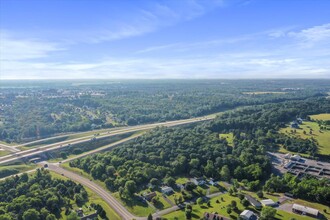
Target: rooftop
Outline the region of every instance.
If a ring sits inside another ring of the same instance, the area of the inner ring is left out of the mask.
[[[296,204],[293,204],[293,205],[292,209],[296,209],[295,210],[303,212],[317,216],[319,212],[317,209],[312,208]]]

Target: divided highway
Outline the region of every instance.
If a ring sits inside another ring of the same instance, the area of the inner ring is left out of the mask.
[[[47,152],[67,147],[70,144],[77,144],[85,142],[90,141],[90,139],[94,137],[94,135],[90,135],[88,136],[82,137],[69,140],[60,142],[26,150],[22,151],[18,151],[2,157],[0,157],[0,164],[4,164],[12,162],[16,160],[34,156]],[[135,126],[122,128],[111,132],[112,133],[106,132],[100,133],[97,138],[109,137],[121,134],[151,129],[160,126],[164,126],[168,127],[186,124],[202,121],[210,120],[216,117],[214,114],[209,116],[201,117],[189,119],[180,120],[151,124]]]
[[[59,166],[59,163],[48,163],[45,161],[38,164],[47,164],[49,170],[56,172],[69,178],[74,181],[78,182],[94,191],[96,193],[108,204],[112,207],[117,214],[119,214],[122,219],[129,220],[131,219],[142,220],[148,219],[145,217],[137,217],[132,214],[118,201],[110,193],[94,182],[75,173],[67,170]],[[12,154],[0,157],[0,164],[12,162],[16,160],[34,156],[49,151],[60,149],[66,147],[70,144],[76,144],[90,141],[91,138],[96,137],[93,135],[86,136],[56,143],[21,151],[11,146],[2,146],[0,147],[14,149]],[[159,126],[164,126],[168,127],[194,123],[214,119],[217,115],[211,115],[209,116],[201,117],[190,119],[172,121],[152,124],[120,128],[110,133],[107,131],[99,134],[97,138],[109,137],[117,135],[139,131],[143,131],[158,127]],[[64,163],[81,157],[111,148],[142,135],[142,134],[133,135],[129,137],[113,143],[84,153],[62,161]],[[178,205],[155,213],[154,212],[153,217],[159,217],[163,215],[179,209]]]

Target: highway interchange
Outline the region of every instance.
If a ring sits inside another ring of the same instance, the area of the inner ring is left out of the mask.
[[[48,169],[80,183],[85,186],[88,187],[101,197],[109,206],[113,208],[118,215],[123,219],[135,219],[139,220],[146,219],[146,217],[138,217],[133,215],[108,192],[96,183],[77,174],[60,167],[60,163],[49,163],[44,161],[39,163],[40,165],[44,166],[47,164]],[[69,140],[46,145],[44,146],[32,148],[28,150],[19,150],[18,147],[39,142],[40,141],[35,141],[21,145],[13,146],[8,146],[1,143],[0,147],[12,152],[8,155],[0,157],[0,164],[7,164],[20,159],[29,158],[47,152],[61,149],[70,145],[86,142],[90,140],[96,136],[93,134]],[[209,116],[180,120],[135,126],[119,128],[114,131],[106,130],[99,133],[97,138],[110,137],[112,136],[140,131],[146,131],[161,126],[169,127],[205,121],[214,119],[217,115],[209,115]],[[125,142],[141,136],[142,132],[129,137],[113,143],[75,156],[62,161],[62,163],[71,161],[71,160],[101,151],[112,148]],[[178,205],[153,214],[154,217],[159,217],[163,215],[179,209]],[[83,132],[81,134],[87,133]]]
[[[0,157],[0,164],[4,164],[12,162],[16,160],[31,157],[50,151],[56,150],[62,148],[68,147],[70,145],[77,144],[89,141],[96,136],[92,135],[87,135],[87,136],[76,138],[69,140],[56,143],[50,144],[44,146],[28,149],[30,150],[21,150],[23,151],[18,150],[17,146],[6,146],[2,144],[0,147],[5,146],[5,149],[11,149],[12,153],[8,155]],[[123,134],[151,129],[161,126],[165,126],[168,127],[180,125],[193,123],[201,121],[211,120],[211,119],[215,118],[215,115],[208,116],[189,119],[180,120],[165,122],[151,124],[128,127],[121,128],[111,132],[107,131],[99,134],[97,138],[111,137],[116,135]]]

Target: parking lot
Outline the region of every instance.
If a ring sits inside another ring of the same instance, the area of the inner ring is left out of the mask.
[[[330,179],[330,163],[324,162],[308,159],[302,158],[298,160],[295,161],[287,158],[285,158],[285,154],[268,152],[268,154],[270,157],[272,162],[273,168],[273,172],[279,174],[283,174],[288,172],[294,175],[301,176],[306,175],[310,175],[314,176],[318,178],[326,178]]]

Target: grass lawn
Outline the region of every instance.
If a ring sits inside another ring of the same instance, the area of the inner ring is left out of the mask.
[[[0,149],[0,157],[3,156],[10,154],[10,151],[5,151],[7,150]]]
[[[271,194],[269,193],[263,192],[263,197],[264,198],[260,199],[255,192],[246,191],[242,190],[242,193],[251,195],[252,196],[258,200],[268,199],[272,199],[275,202],[277,202],[279,199],[281,195],[282,194],[276,193]]]
[[[208,207],[205,203],[201,206],[197,205],[193,205],[192,208],[193,212],[192,215],[193,219],[199,219],[203,216],[204,212],[217,212],[221,215],[229,217],[236,219],[239,215],[244,209],[244,208],[240,203],[239,199],[236,197],[231,196],[228,194],[225,194],[215,197],[210,200],[212,206]],[[163,217],[167,219],[173,219],[176,217],[179,219],[185,219],[185,215],[184,210],[179,210],[168,214],[164,216]],[[236,212],[233,211],[230,215],[226,212],[226,208],[228,204],[230,204],[232,200],[236,201],[237,203],[238,211]],[[221,203],[216,203],[217,200],[221,201],[219,202]],[[223,198],[223,202],[222,200],[221,198]]]
[[[92,211],[88,209],[88,206],[92,203],[98,204],[102,206],[106,213],[108,218],[111,219],[116,220],[120,220],[120,218],[110,206],[105,202],[104,202],[102,198],[95,193],[89,188],[85,186],[84,187],[88,194],[89,201],[82,207],[84,211],[84,213],[88,214]],[[60,175],[54,172],[50,172],[53,178],[61,179],[65,180],[69,179],[67,177]],[[78,207],[73,200],[71,203],[72,204],[74,209],[77,209]],[[61,213],[62,217],[62,219],[66,219],[66,217],[63,210]]]
[[[233,133],[225,133],[223,134],[219,134],[219,138],[222,139],[226,139],[227,142],[229,146],[233,146]]]
[[[185,177],[181,177],[177,179],[176,178],[176,183],[179,184],[184,184],[190,181],[189,180],[189,179]]]
[[[330,114],[328,113],[323,113],[325,114],[310,115],[310,116],[313,120],[317,120],[328,121],[330,120]]]
[[[224,194],[211,199],[211,205],[209,208],[205,203],[201,206],[197,205],[192,205],[193,213],[192,212],[193,219],[201,219],[205,211],[206,212],[217,212],[221,215],[228,217],[232,219],[236,219],[239,215],[245,208],[241,205],[239,200],[237,197],[231,196],[228,194]],[[277,209],[276,219],[283,220],[288,220],[292,218],[303,220],[311,220],[316,219],[310,217],[298,215],[296,214],[283,211]],[[184,210],[180,210],[173,212],[163,216],[165,218],[171,220],[175,219],[184,220],[185,218],[185,214]],[[294,203],[302,204],[310,207],[317,208],[324,215],[323,209],[327,208],[322,205],[308,202],[300,200],[295,200]],[[233,200],[237,202],[238,212],[233,211],[230,215],[226,212],[226,208],[229,203]],[[265,193],[263,197],[272,199],[277,202],[279,195],[269,195]],[[246,209],[248,209],[260,215],[260,211],[256,210],[251,205]],[[258,197],[252,192],[247,192],[256,198]],[[329,219],[329,214],[324,216]],[[218,199],[221,203],[215,203]],[[223,198],[223,202],[221,198]]]
[[[219,188],[218,188],[214,186],[209,186],[209,194],[213,194],[219,192],[220,192]]]
[[[37,165],[30,163],[32,164],[22,164],[6,165],[1,165],[0,167],[0,171],[8,169],[8,170],[12,170],[16,172],[14,173],[9,173],[9,175],[1,176],[1,178],[6,178],[4,177],[19,173],[24,172],[35,169],[36,167],[37,169]]]
[[[157,195],[158,199],[159,197],[159,202],[156,204],[152,204],[159,210],[161,210],[171,207],[171,203],[170,205],[164,198],[160,190],[160,188],[156,188],[158,189],[152,190],[148,189],[140,191],[140,192],[136,194],[141,195],[143,195],[145,193],[149,193],[155,191]]]
[[[128,211],[134,214],[134,215],[143,217],[153,213],[157,211],[146,203],[136,200],[138,199],[134,199],[131,201],[123,201],[120,197],[118,192],[112,194],[116,199],[126,207]]]
[[[181,197],[183,198],[182,193],[178,192],[174,192],[174,193],[168,196],[167,198],[175,204],[176,202],[175,203],[175,198],[178,199]]]
[[[291,202],[294,203],[306,206],[317,209],[322,214],[328,219],[330,219],[330,207],[328,207],[325,205],[324,205],[317,203],[307,201],[299,199],[297,199]],[[325,208],[327,211],[327,213],[324,212]]]
[[[287,220],[291,220],[289,219],[295,218],[297,220],[315,220],[315,218],[299,215],[294,213],[290,213],[282,210],[278,210],[277,208],[277,212],[275,217],[277,218],[275,219]]]
[[[292,128],[289,127],[280,129],[280,132],[284,134],[289,136],[298,137],[303,139],[307,139],[312,137],[316,139],[318,143],[319,147],[318,149],[318,153],[322,155],[330,155],[330,130],[324,130],[320,131],[319,125],[315,122],[305,122],[304,120],[303,124],[299,125],[300,127],[299,129],[295,129],[297,133],[291,133]],[[310,129],[313,129],[313,133],[309,134]],[[302,133],[306,130],[306,134]]]
[[[159,199],[160,204],[154,206],[158,209],[161,210],[166,209],[171,207],[171,204],[170,204],[166,201],[162,195],[162,193],[158,192],[156,192]]]

